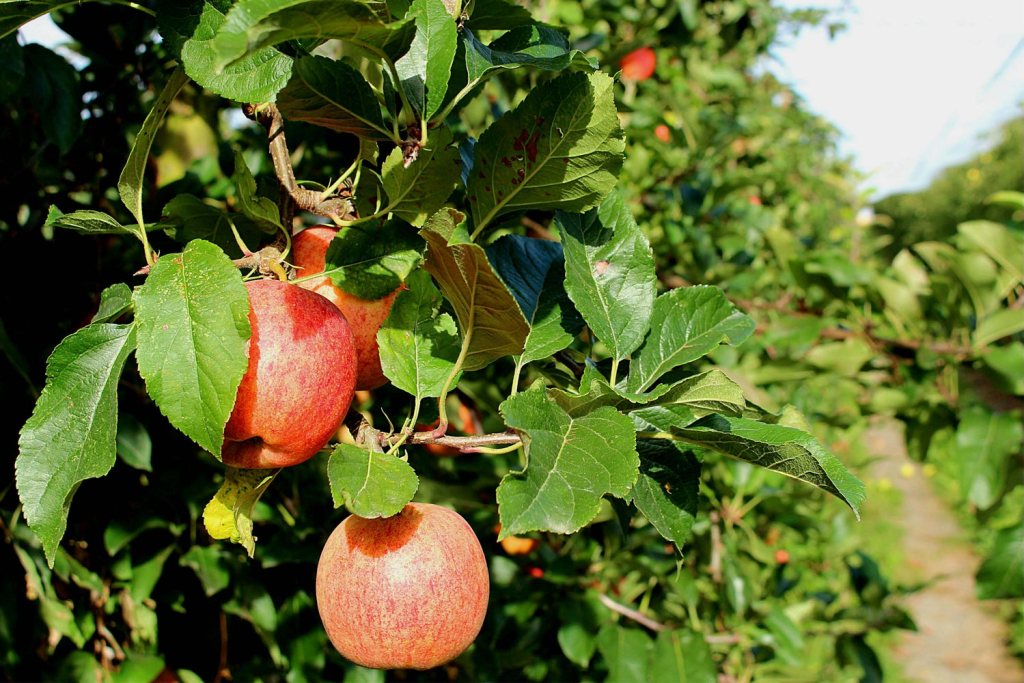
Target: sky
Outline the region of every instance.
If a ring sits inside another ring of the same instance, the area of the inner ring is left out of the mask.
[[[841,149],[854,157],[856,167],[870,176],[862,186],[875,200],[892,193],[923,188],[943,167],[961,162],[989,146],[981,136],[1024,109],[1024,0],[782,0],[781,5],[791,8],[814,6],[837,10],[848,29],[831,40],[826,29],[805,29],[772,51],[778,61],[765,66],[796,89],[811,110],[833,122],[842,132]]]
[[[826,28],[806,29],[777,46],[765,67],[795,88],[811,110],[831,121],[841,132],[841,151],[853,157],[856,167],[868,176],[862,186],[874,200],[892,193],[923,188],[943,167],[963,161],[988,146],[982,136],[1015,115],[1024,114],[1024,0],[777,0],[788,8],[813,6],[834,10],[848,28],[830,40]],[[46,16],[22,28],[23,41],[53,45],[62,35]]]

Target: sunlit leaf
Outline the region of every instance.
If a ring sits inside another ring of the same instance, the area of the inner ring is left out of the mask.
[[[470,175],[467,192],[476,231],[481,231],[497,217],[508,212],[526,209],[559,209],[567,211],[583,211],[600,203],[614,187],[621,167],[624,143],[615,108],[611,79],[602,73],[566,75],[533,89],[523,102],[488,128],[476,144],[473,170]]]
[[[224,428],[233,406],[237,389],[248,364],[245,345],[250,334],[248,297],[239,272],[219,248],[202,240],[193,240],[181,254],[165,254],[155,264],[145,282],[135,293],[136,318],[139,331],[137,359],[140,373],[146,382],[147,391],[170,422],[219,459]]]
[[[105,475],[114,464],[117,427],[117,384],[126,359],[136,345],[135,325],[96,324],[84,328],[63,340],[52,353],[47,363],[47,381],[31,416],[20,431],[19,455],[15,463],[17,488],[25,517],[30,527],[42,541],[48,562],[52,565],[58,545],[64,534],[71,497],[83,481]]]
[[[572,534],[592,520],[599,510],[602,496],[610,494],[620,498],[626,496],[636,481],[639,465],[634,428],[628,418],[608,406],[579,417],[571,417],[541,391],[532,390],[513,395],[500,406],[507,425],[522,433],[528,461],[526,470],[506,475],[496,491],[502,527],[499,538],[536,529]]]
[[[352,513],[365,518],[389,517],[399,513],[412,499],[418,487],[419,482],[411,466],[396,455],[373,451],[350,444],[339,444],[331,454],[327,468],[330,485],[335,507],[343,505]]]

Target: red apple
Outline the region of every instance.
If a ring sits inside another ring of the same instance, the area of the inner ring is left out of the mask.
[[[370,390],[381,386],[388,381],[381,368],[378,343],[376,337],[378,331],[388,316],[398,290],[376,300],[361,299],[345,292],[332,283],[328,276],[302,281],[299,285],[323,296],[336,305],[348,320],[354,336],[358,371],[356,382],[356,390]],[[325,270],[325,258],[328,247],[338,230],[328,226],[318,226],[302,230],[292,241],[293,264],[300,269],[299,277],[320,273]]]
[[[671,134],[670,130],[668,126],[664,124],[661,124],[655,127],[654,133],[656,138],[661,141],[667,143],[671,141]]]
[[[275,468],[294,465],[307,460],[328,443],[346,416],[353,395],[356,359],[352,333],[344,316],[324,298],[301,288],[276,280],[265,279],[246,282],[250,303],[249,320],[253,332],[247,344],[248,366],[240,384],[233,410],[225,428],[222,458],[226,465],[243,468]]]
[[[320,615],[331,642],[344,657],[361,666],[382,669],[429,669],[448,662],[466,650],[479,633],[486,612],[489,595],[488,566],[479,541],[466,520],[452,510],[432,504],[410,503],[395,517],[369,520],[353,515],[345,519],[328,538],[319,561],[316,579],[316,596]]]
[[[649,47],[642,47],[626,55],[621,59],[620,64],[621,73],[623,80],[634,81],[642,81],[651,77],[655,73],[656,57],[654,50]]]

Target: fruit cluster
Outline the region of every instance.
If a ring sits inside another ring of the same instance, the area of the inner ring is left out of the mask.
[[[327,445],[345,418],[355,391],[377,388],[388,381],[382,372],[376,334],[388,315],[398,290],[378,300],[362,300],[339,289],[328,276],[308,278],[324,272],[326,251],[338,229],[321,225],[301,231],[293,240],[293,260],[302,280],[296,284],[270,279],[248,281],[251,333],[247,348],[248,362],[224,436],[223,462],[236,468],[279,468],[303,463]],[[371,520],[351,514],[334,530],[323,549],[317,570],[316,593],[321,617],[330,640],[344,657],[366,667],[426,669],[440,665],[463,653],[479,633],[489,601],[488,566],[476,534],[459,514],[435,504],[410,503],[396,516]]]

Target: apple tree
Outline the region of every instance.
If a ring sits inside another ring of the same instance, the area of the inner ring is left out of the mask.
[[[391,519],[412,503],[444,503],[467,518],[486,548],[493,593],[476,645],[447,665],[448,676],[625,679],[632,669],[658,680],[710,680],[733,637],[699,621],[699,583],[676,577],[699,521],[703,463],[723,458],[782,475],[830,494],[857,513],[866,493],[860,481],[814,437],[798,410],[766,411],[708,356],[745,343],[756,325],[718,286],[659,280],[661,254],[637,223],[623,176],[627,142],[617,101],[634,86],[565,33],[509,0],[332,0],[162,0],[126,6],[23,1],[0,5],[5,98],[29,104],[12,124],[29,161],[54,158],[11,225],[38,225],[42,235],[109,258],[93,312],[71,324],[46,361],[45,381],[39,389],[19,429],[15,509],[7,528],[46,628],[49,651],[67,640],[77,649],[53,665],[59,675],[151,680],[167,666],[178,677],[374,677],[330,652],[313,596],[314,565],[328,535],[346,513],[357,519]],[[320,292],[344,313],[355,348],[307,363],[305,337],[324,333],[323,317],[304,305],[284,313],[293,342],[257,333],[252,282],[266,280],[288,291]],[[20,44],[13,34],[22,23],[52,11],[92,58],[80,73],[44,47]],[[237,443],[288,451],[327,419],[330,435],[293,462],[227,457]],[[227,615],[247,622],[264,656],[233,659]],[[215,661],[159,634],[213,632]],[[155,599],[158,579],[189,574],[191,588]],[[248,386],[271,396],[275,410],[250,409]],[[93,28],[106,20],[118,40],[98,45]],[[656,593],[668,616],[660,622],[643,615]],[[68,606],[68,594],[85,590],[86,605]],[[529,580],[547,584],[521,601]],[[10,359],[22,352],[3,333]],[[274,341],[274,362],[260,364]]]

